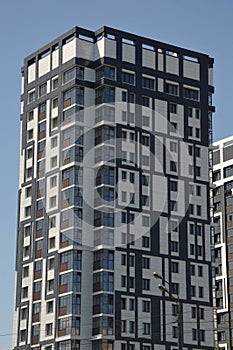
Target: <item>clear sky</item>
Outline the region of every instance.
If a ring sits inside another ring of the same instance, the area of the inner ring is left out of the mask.
[[[19,139],[20,83],[20,69],[23,64],[23,58],[40,47],[77,25],[88,29],[95,30],[105,25],[113,27],[194,50],[206,53],[215,58],[215,80],[216,92],[214,100],[216,111],[214,118],[214,140],[233,135],[232,94],[233,70],[233,19],[233,4],[232,0],[130,0],[104,0],[98,1],[62,0],[7,0],[1,2],[0,17],[0,99],[1,103],[0,152],[1,167],[0,178],[1,193],[0,206],[0,350],[9,350],[11,346],[11,336],[1,336],[12,331],[12,327],[16,229],[18,173]]]

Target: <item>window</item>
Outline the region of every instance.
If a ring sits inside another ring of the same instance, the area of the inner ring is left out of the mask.
[[[49,200],[50,206],[50,208],[52,208],[56,207],[56,196],[52,196],[54,197],[50,197],[50,202]]]
[[[48,301],[46,304],[46,312],[49,313],[53,313],[53,301]]]
[[[177,152],[177,143],[172,141],[170,143],[170,151],[173,152]]]
[[[172,288],[172,293],[178,295],[179,293],[179,284],[177,283],[172,283],[172,287],[171,290]]]
[[[170,171],[175,172],[177,172],[177,166],[176,162],[172,161],[170,161]]]
[[[176,114],[177,112],[177,104],[173,103],[169,103],[169,112],[172,113]]]
[[[53,270],[55,266],[55,259],[54,258],[50,258],[49,260],[48,258],[48,268],[49,270]]]
[[[203,277],[203,266],[200,266],[199,264],[198,269],[198,275],[199,277]]]
[[[135,181],[135,174],[130,172],[130,183],[134,183]]]
[[[170,122],[170,131],[173,133],[177,133],[177,123],[174,122]]]
[[[176,252],[177,254],[178,250],[178,242],[174,241],[172,241],[170,242],[171,252]]]
[[[31,197],[32,191],[32,187],[30,186],[31,187],[26,187],[25,190],[25,196],[26,198]]]
[[[125,310],[126,308],[126,301],[127,299],[122,297],[121,300],[121,309]]]
[[[28,92],[28,103],[32,103],[35,99],[35,91],[32,91]]]
[[[55,228],[56,226],[56,216],[51,216],[53,217],[49,217],[49,228],[52,229],[50,228]]]
[[[170,212],[171,211],[177,212],[177,202],[172,200],[171,199],[169,203],[170,208]]]
[[[150,258],[146,257],[142,257],[142,268],[147,269],[151,268],[150,267]]]
[[[142,289],[145,290],[150,290],[150,279],[143,278],[142,281]]]
[[[178,305],[176,304],[172,304],[172,316],[177,316],[178,312]]]
[[[196,194],[197,196],[201,196],[201,187],[202,186],[198,185],[196,187]]]
[[[122,91],[122,100],[123,102],[127,102],[127,92],[126,91]]]
[[[199,257],[203,255],[203,247],[201,245],[197,245],[197,254]]]
[[[53,333],[53,324],[51,323],[47,324],[46,325],[46,336],[51,336]]]
[[[142,116],[142,126],[149,127],[150,125],[150,117],[146,116]]]
[[[171,262],[171,272],[176,273],[180,272],[179,271],[179,266],[178,262]]]
[[[25,206],[25,217],[27,217],[31,216],[31,206],[27,206],[26,208]]]
[[[121,254],[121,265],[125,266],[126,264],[126,254]]]
[[[33,129],[29,129],[31,130],[28,130],[27,135],[27,139],[28,141],[32,139],[33,139]]]
[[[149,227],[150,223],[150,217],[148,216],[142,215],[142,226],[145,227]]]
[[[196,157],[198,157],[199,159],[201,151],[200,147],[196,147],[195,151],[196,155]]]
[[[56,98],[52,100],[52,107],[54,110],[57,106],[58,108],[58,98]]]
[[[74,67],[70,69],[63,73],[63,84],[65,84],[70,81],[74,79],[84,80],[84,68],[82,67]]]
[[[148,206],[149,204],[149,197],[145,195],[142,195],[141,198],[141,202],[142,206]]]
[[[188,129],[188,136],[191,137],[193,136],[193,127],[189,126]]]
[[[190,255],[194,255],[194,244],[190,244]]]
[[[133,321],[129,321],[129,333],[134,333],[135,331],[135,322]]]
[[[178,182],[176,181],[170,180],[170,190],[176,192],[178,191]]]
[[[155,80],[153,78],[143,77],[142,78],[142,87],[146,89],[154,90],[155,88]]]
[[[29,159],[33,157],[33,148],[27,148],[26,151],[26,159]]]
[[[200,286],[199,285],[198,291],[199,289],[199,298],[203,298],[204,296],[204,288]]]
[[[55,137],[51,138],[51,149],[55,148],[55,146],[56,148],[58,144],[58,140],[56,135]]]
[[[127,221],[127,216],[126,212],[122,212],[121,215],[121,221],[122,223],[126,223]]]
[[[55,156],[51,158],[50,163],[51,168],[53,168],[57,166],[57,156]]]
[[[22,272],[23,278],[25,278],[29,276],[29,266],[24,266],[23,269],[23,274]]]
[[[177,84],[169,83],[166,82],[165,85],[165,91],[166,93],[178,96],[178,86]]]
[[[149,314],[151,307],[151,305],[149,300],[142,300],[142,312],[148,312]]]
[[[197,330],[196,329],[192,329],[192,340],[195,341],[197,340]]]
[[[193,154],[193,147],[194,146],[190,145],[188,147],[188,152],[191,157]]]
[[[196,286],[193,286],[192,284],[191,289],[191,297],[195,297],[196,295]]]
[[[199,337],[200,337],[200,341],[205,341],[205,330],[200,330]]]
[[[142,96],[142,106],[149,107],[150,107],[150,98],[145,96]]]
[[[52,78],[52,89],[54,90],[58,88],[58,78],[54,78],[53,80]]]
[[[130,255],[129,258],[129,265],[130,267],[134,267],[135,262],[134,255]]]
[[[201,308],[200,306],[199,311],[199,316],[201,320],[202,318],[202,321],[205,317],[204,316],[204,311],[205,313],[204,308]]]
[[[143,323],[142,326],[142,331],[143,335],[150,335],[150,323]]]
[[[145,236],[142,236],[142,247],[147,248],[151,247],[150,246],[150,238]]]
[[[26,340],[27,335],[26,330],[27,329],[22,329],[24,330],[20,330],[20,342],[25,342]]]
[[[173,326],[172,329],[172,337],[174,338],[178,338],[178,327],[177,326]]]
[[[135,75],[134,73],[124,72],[123,70],[122,75],[122,82],[125,83],[132,85],[135,85]]]
[[[97,67],[96,74],[96,81],[98,81],[102,79],[103,78],[109,79],[111,80],[115,80],[116,76],[116,71],[115,67],[105,65],[98,68]]]
[[[196,318],[196,307],[191,307],[191,312],[193,320],[194,319]]]
[[[34,110],[32,110],[28,112],[27,120],[28,122],[33,120],[34,118]]]
[[[22,287],[22,299],[28,298],[28,287]]]
[[[129,288],[134,288],[135,286],[135,282],[134,277],[129,277]]]
[[[23,307],[21,310],[20,315],[20,319],[22,320],[26,320],[28,317],[28,308],[27,307]]]
[[[135,300],[131,298],[129,300],[129,310],[132,311],[135,309]]]
[[[123,276],[122,274],[121,279],[121,287],[126,287],[126,276]]]
[[[48,280],[47,283],[47,292],[50,293],[48,292],[53,292],[54,290],[54,279],[50,279],[52,280]]]
[[[195,273],[196,267],[196,266],[192,264],[190,266],[190,273],[192,276],[196,276],[195,275],[196,271]]]
[[[57,176],[55,175],[56,176],[52,176],[50,179],[50,188],[53,188],[57,186]]]
[[[202,209],[200,205],[197,205],[197,209],[196,207],[197,211],[197,215],[200,216],[201,216],[201,210],[202,212],[201,208]]]
[[[46,94],[47,92],[47,83],[45,83],[39,86],[39,97],[40,97]]]
[[[199,101],[199,90],[194,89],[190,88],[184,87],[183,94],[184,94],[184,98],[190,99],[193,100]]]

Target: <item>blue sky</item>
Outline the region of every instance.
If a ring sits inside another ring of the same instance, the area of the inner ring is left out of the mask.
[[[2,2],[0,16],[0,43],[1,47],[0,60],[0,72],[1,82],[0,86],[1,106],[0,150],[1,170],[0,231],[0,350],[10,349],[11,343],[11,336],[1,336],[12,331],[15,250],[18,174],[20,90],[20,69],[23,63],[23,58],[71,28],[77,25],[88,29],[95,30],[104,25],[110,26],[137,34],[209,54],[215,58],[215,80],[216,92],[214,100],[216,111],[214,118],[214,139],[216,140],[233,134],[233,117],[231,109],[233,73],[233,66],[232,62],[233,52],[232,38],[233,34],[233,23],[232,19],[233,5],[232,0],[145,0],[140,2],[133,0],[119,0],[115,1],[107,0],[96,1],[52,0],[28,1],[9,0]]]

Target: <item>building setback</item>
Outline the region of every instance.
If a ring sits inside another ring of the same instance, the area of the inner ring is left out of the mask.
[[[212,81],[213,59],[206,55],[107,27],[102,28],[95,32],[76,27],[26,58],[22,70],[19,212],[17,238],[16,285],[13,349],[56,350],[80,349],[91,350],[177,350],[178,328],[176,322],[177,302],[157,288],[159,282],[152,277],[155,270],[170,283],[170,292],[181,297],[183,323],[182,327],[184,350],[214,349],[212,306],[212,286],[210,240],[210,217],[208,152],[211,141],[212,106],[211,97],[214,90]]]
[[[215,186],[213,190],[214,210],[214,230],[215,260],[216,267],[215,271],[216,287],[215,293],[216,297],[217,323],[219,348],[221,349],[230,350],[233,345],[232,331],[233,323],[233,317],[232,313],[233,303],[233,269],[233,249],[233,220],[232,222],[233,208],[233,140],[232,136],[214,143],[213,160],[213,182]]]

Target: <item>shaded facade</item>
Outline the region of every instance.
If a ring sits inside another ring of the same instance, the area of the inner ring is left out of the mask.
[[[215,256],[216,302],[218,338],[219,346],[220,349],[231,349],[233,345],[233,341],[231,331],[233,325],[232,321],[233,297],[232,278],[233,274],[232,270],[233,258],[232,252],[233,242],[232,238],[233,232],[232,215],[233,211],[232,207],[233,199],[233,137],[229,137],[214,143],[213,160],[213,182],[215,186],[213,190],[214,206],[214,234]]]

